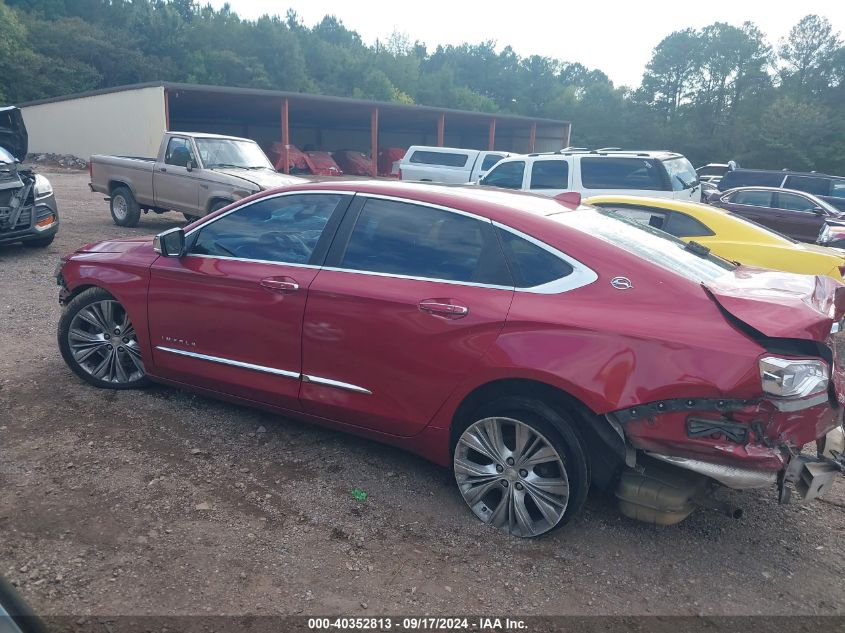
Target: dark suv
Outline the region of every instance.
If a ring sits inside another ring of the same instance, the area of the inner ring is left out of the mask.
[[[801,191],[815,195],[841,211],[845,211],[845,177],[832,176],[813,172],[801,172],[786,170],[779,171],[766,170],[738,169],[728,172],[718,183],[718,189],[723,192],[738,187],[771,187]]]

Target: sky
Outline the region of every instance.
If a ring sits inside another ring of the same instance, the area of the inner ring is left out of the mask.
[[[685,0],[619,0],[563,0],[520,2],[496,0],[476,0],[469,2],[457,0],[288,0],[227,0],[231,8],[243,18],[254,19],[264,14],[284,16],[289,8],[293,8],[310,27],[327,14],[335,15],[349,28],[358,32],[367,44],[387,39],[394,30],[406,34],[411,42],[419,40],[432,50],[439,44],[477,43],[494,39],[499,50],[509,43],[520,56],[539,55],[582,64],[605,72],[616,85],[638,86],[653,49],[668,33],[689,27],[699,28],[720,20],[737,26],[751,20],[766,34],[769,44],[775,46],[804,15],[814,13],[828,18],[836,30],[845,33],[845,0],[804,0],[800,2],[781,2],[777,0],[708,0],[704,2]],[[209,0],[212,7],[221,8],[225,0]]]

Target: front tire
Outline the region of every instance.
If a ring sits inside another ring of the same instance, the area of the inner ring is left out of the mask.
[[[536,537],[560,527],[579,511],[586,499],[589,486],[589,467],[582,443],[571,421],[542,402],[521,398],[502,398],[480,409],[459,436],[454,451],[454,472],[459,491],[474,514],[484,522],[517,537]]]
[[[126,227],[134,227],[138,224],[141,212],[140,208],[134,196],[129,188],[125,186],[118,186],[112,191],[110,202],[110,209],[113,220],[116,225]]]
[[[125,308],[108,292],[100,288],[89,288],[70,301],[60,318],[57,335],[59,348],[64,359],[71,370],[87,382],[97,387],[113,389],[131,389],[145,386],[148,382],[136,334]]]

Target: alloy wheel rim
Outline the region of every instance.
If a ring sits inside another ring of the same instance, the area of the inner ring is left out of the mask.
[[[454,457],[454,471],[459,490],[469,507],[482,521],[518,537],[538,536],[552,529],[563,517],[569,501],[569,481],[563,458],[545,436],[531,426],[511,418],[493,417],[479,420],[465,430],[457,444]]]
[[[123,196],[117,196],[113,198],[113,209],[115,216],[120,219],[124,219],[127,214],[127,209],[128,207],[127,202]]]
[[[144,376],[145,372],[135,331],[124,308],[115,300],[103,300],[85,306],[74,315],[68,331],[67,338],[71,353],[77,365],[90,375],[106,382],[118,384],[130,383]]]

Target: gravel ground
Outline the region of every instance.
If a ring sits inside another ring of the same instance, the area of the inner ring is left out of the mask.
[[[54,183],[63,223],[55,243],[44,251],[0,246],[0,573],[13,582],[38,613],[47,615],[298,614],[612,614],[706,615],[721,614],[844,614],[842,552],[845,541],[845,485],[839,480],[828,498],[810,505],[779,507],[772,493],[731,494],[731,500],[746,510],[741,521],[702,511],[675,527],[657,528],[622,518],[606,495],[593,492],[580,518],[551,536],[526,542],[501,535],[473,518],[455,490],[450,473],[404,452],[368,441],[164,387],[135,392],[109,392],[87,386],[65,367],[56,348],[55,329],[60,312],[52,270],[59,255],[83,244],[111,237],[156,233],[182,220],[178,215],[144,216],[135,230],[114,226],[103,198],[88,191],[86,172],[42,169]],[[366,490],[370,498],[358,502],[349,494],[352,487]]]

